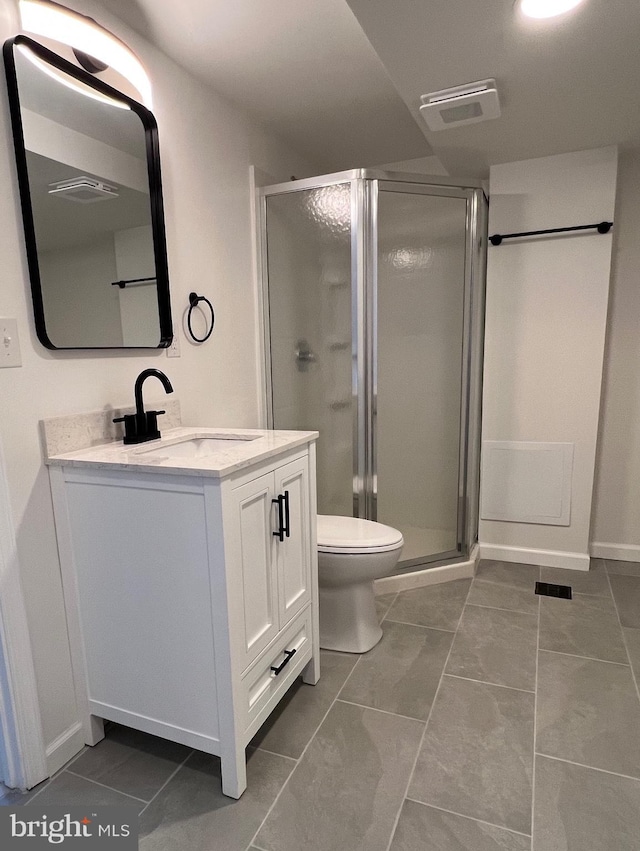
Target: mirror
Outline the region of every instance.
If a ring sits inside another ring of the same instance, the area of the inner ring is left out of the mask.
[[[156,121],[148,109],[23,35],[4,43],[4,53],[28,261],[38,339],[48,348],[157,348],[171,345],[172,328]]]

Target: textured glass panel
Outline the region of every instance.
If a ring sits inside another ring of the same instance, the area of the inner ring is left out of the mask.
[[[351,357],[351,192],[349,183],[267,197],[267,256],[274,429],[317,429],[320,433],[317,449],[318,513],[351,515],[352,509],[353,473],[353,448]]]
[[[462,375],[466,220],[466,199],[380,191],[378,213],[378,359],[376,436],[377,442],[377,519],[402,530],[405,540],[402,562],[456,550],[457,544],[460,430]]]

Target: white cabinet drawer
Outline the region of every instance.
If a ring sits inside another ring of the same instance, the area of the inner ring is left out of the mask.
[[[247,743],[261,725],[312,656],[312,620],[311,607],[308,606],[276,639],[261,655],[244,674],[241,681],[241,718],[240,729],[245,730]]]

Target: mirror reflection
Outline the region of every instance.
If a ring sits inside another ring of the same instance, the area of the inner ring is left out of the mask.
[[[156,133],[152,114],[125,97],[116,99],[95,88],[95,80],[57,57],[55,65],[43,59],[49,52],[20,36],[12,46],[26,173],[18,174],[22,183],[27,183],[33,229],[31,239],[23,185],[21,191],[38,334],[42,342],[51,348],[152,347],[167,345],[172,338],[158,164],[147,157],[156,155],[157,147],[148,135]],[[157,175],[157,185],[150,184],[150,176]]]

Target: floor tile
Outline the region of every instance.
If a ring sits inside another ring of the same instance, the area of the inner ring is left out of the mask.
[[[100,806],[108,805],[132,807],[137,813],[146,805],[140,801],[121,793],[107,788],[91,781],[63,771],[42,790],[33,800],[33,805],[44,806],[60,805],[65,806],[89,806],[93,805]]]
[[[396,592],[392,593],[376,596],[375,603],[379,621],[383,620],[387,613],[396,596]]]
[[[306,848],[321,851],[386,851],[424,727],[423,723],[337,701],[332,708],[291,777],[258,835],[254,844],[265,851],[299,851]]]
[[[620,618],[623,627],[640,628],[640,576],[628,575],[610,575],[609,577],[613,594]]]
[[[604,560],[607,572],[611,575],[625,575],[640,576],[640,562],[622,561],[606,559]]]
[[[534,691],[535,687],[538,620],[537,615],[520,612],[466,605],[445,672],[455,675],[511,687]]]
[[[340,693],[340,699],[418,719],[427,720],[453,638],[453,633],[400,623],[386,621],[382,624],[384,633],[378,645],[362,656]]]
[[[577,594],[570,600],[546,597],[541,597],[540,626],[540,649],[578,655],[627,664],[627,657],[617,613],[612,598],[607,599]]]
[[[534,722],[534,695],[521,691],[445,676],[436,699],[408,794],[412,799],[524,833],[530,832]]]
[[[640,781],[630,779],[538,756],[536,760],[536,773],[533,851],[636,851],[640,846]]]
[[[83,754],[70,765],[70,772],[97,781],[118,791],[148,801],[154,796],[180,764],[187,758],[192,749],[179,744],[115,724],[110,726],[105,739],[93,748],[87,748]]]
[[[635,675],[637,684],[640,686],[640,629],[623,628],[626,645],[632,669]]]
[[[629,667],[610,663],[540,651],[538,669],[537,734],[536,750],[540,753],[635,777],[640,777],[640,704]]]
[[[468,578],[401,592],[385,617],[390,620],[420,625],[452,631],[456,629],[465,603],[471,582]]]
[[[295,764],[292,760],[258,750],[248,751],[247,770],[248,787],[238,801],[221,795],[220,762],[217,758],[198,752],[193,755],[142,814],[140,820],[140,848],[161,851],[245,851]]]
[[[469,604],[481,605],[533,613],[538,612],[538,598],[535,594],[535,583],[539,578],[540,567],[534,565],[486,560],[482,560],[478,566],[468,600]]]
[[[353,668],[359,657],[355,654],[347,654],[321,651],[321,677],[315,686],[304,684],[300,679],[291,687],[251,742],[252,746],[296,759],[300,757]]]
[[[590,570],[586,571],[545,567],[541,567],[540,580],[544,582],[571,586],[574,593],[610,598],[611,594],[603,559],[591,559]]]
[[[530,851],[530,838],[478,821],[432,808],[426,805],[407,800],[403,807],[393,840],[389,851],[446,851]]]

